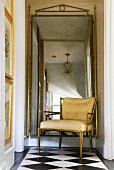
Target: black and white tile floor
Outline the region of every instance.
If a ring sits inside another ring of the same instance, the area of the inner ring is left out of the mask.
[[[58,170],[71,170],[69,169],[76,170],[108,170],[107,168],[97,156],[94,152],[93,154],[89,149],[84,149],[83,152],[83,157],[81,161],[79,158],[79,149],[77,148],[60,148],[62,149],[54,148],[41,148],[41,151],[39,155],[36,147],[31,147],[29,151],[22,162],[18,169],[19,170]]]

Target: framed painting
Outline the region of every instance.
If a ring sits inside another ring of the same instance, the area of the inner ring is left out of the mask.
[[[13,41],[12,38],[13,40],[12,33],[12,23],[13,23],[6,15],[5,20],[5,73],[8,75],[12,76],[13,72],[12,74],[12,63],[13,65],[12,60],[13,62],[12,57],[12,49],[13,51],[12,46],[13,45],[12,42]]]
[[[11,134],[12,130],[12,91],[13,87],[12,82],[6,79],[5,86],[5,143],[8,143],[11,139],[11,138],[12,132]]]
[[[11,1],[5,1],[7,2],[7,6],[5,8],[5,144],[9,143],[11,141],[12,133],[12,109],[13,93],[13,67],[14,49],[13,30],[13,20],[9,12],[6,8],[7,7],[9,7],[9,10],[10,10]],[[8,5],[9,3],[9,6]]]

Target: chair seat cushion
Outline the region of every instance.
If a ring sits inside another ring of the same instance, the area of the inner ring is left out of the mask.
[[[49,130],[54,130],[63,131],[61,130],[65,131],[78,132],[83,131],[83,132],[87,131],[91,131],[92,129],[92,125],[90,124],[88,125],[85,121],[75,120],[47,120],[49,121],[45,121],[41,122],[40,127],[40,129]]]

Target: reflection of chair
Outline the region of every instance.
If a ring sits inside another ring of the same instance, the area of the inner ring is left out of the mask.
[[[61,112],[61,119],[59,120],[49,120],[41,122],[40,126],[38,129],[38,152],[40,152],[40,131],[43,130],[53,130],[60,131],[60,140],[59,147],[61,147],[62,133],[62,131],[71,132],[75,132],[79,133],[80,141],[80,158],[82,158],[82,153],[83,137],[83,133],[85,132],[89,132],[90,136],[90,144],[92,149],[92,122],[95,106],[95,98],[93,97],[90,98],[85,98],[87,99],[81,98],[82,99],[72,98],[64,98],[62,103]]]
[[[52,120],[54,118],[51,116],[60,115],[60,112],[48,111],[44,111],[45,117],[46,122],[48,120]],[[44,130],[43,135],[47,135],[47,130]]]
[[[51,117],[55,115],[59,115],[58,114],[60,115],[60,112],[48,111],[44,111],[45,116],[45,120],[51,120],[52,118]]]

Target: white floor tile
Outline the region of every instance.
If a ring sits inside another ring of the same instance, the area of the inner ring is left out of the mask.
[[[25,157],[25,159],[34,158],[38,158],[43,156],[38,155],[35,155],[28,153]]]
[[[108,170],[105,165],[101,162],[96,163],[86,164],[86,166],[90,166],[94,167],[103,168],[106,170]]]
[[[94,156],[90,157],[85,157],[81,159],[84,159],[97,161],[101,161],[97,156]]]
[[[65,168],[66,167],[70,167],[82,165],[82,164],[75,163],[66,161],[57,161],[53,162],[48,162],[44,164],[48,164],[51,165]]]
[[[25,165],[29,165],[40,164],[40,162],[38,162],[27,160],[24,159],[21,164],[21,166]]]
[[[53,156],[46,156],[46,157],[54,159],[63,160],[61,161],[65,160],[78,159],[80,158],[64,155],[55,155]]]

